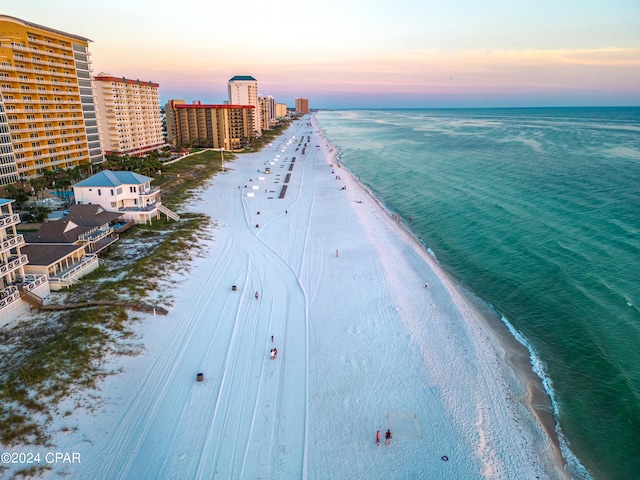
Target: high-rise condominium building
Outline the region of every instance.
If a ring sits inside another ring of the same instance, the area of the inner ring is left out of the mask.
[[[253,127],[255,131],[255,136],[260,136],[262,131],[261,127],[262,123],[260,113],[260,109],[258,97],[258,84],[256,79],[251,76],[235,76],[228,81],[229,103],[235,105],[251,105],[255,107],[255,111]]]
[[[148,81],[133,80],[122,77],[114,77],[105,73],[100,73],[94,80],[97,107],[99,112],[98,119],[100,133],[106,154],[113,153],[131,155],[140,155],[163,147],[165,143],[163,137],[161,112],[158,90],[159,84]]]
[[[297,98],[295,99],[296,107],[296,112],[302,114],[308,114],[309,112],[308,99],[304,98]]]
[[[271,129],[277,122],[277,119],[275,115],[275,98],[272,96],[259,96],[258,99],[260,107],[261,128],[263,131]]]
[[[287,116],[287,108],[286,104],[280,103],[276,103],[275,106],[275,115],[277,119],[282,118]]]
[[[175,145],[184,144],[191,144],[196,146],[234,150],[240,149],[254,137],[255,133],[253,129],[255,108],[250,105],[212,105],[202,104],[198,101],[188,105],[182,100],[170,100],[166,105],[168,140]]]
[[[72,167],[80,164],[100,163],[103,159],[91,78],[88,44],[90,40],[80,36],[63,32],[9,16],[0,15],[0,110],[0,132],[7,125],[10,134],[11,152],[7,153],[5,138],[0,140],[2,172],[0,178],[1,183],[12,183],[16,178],[24,180],[40,176],[47,170]],[[15,166],[15,173],[9,172],[12,162]]]

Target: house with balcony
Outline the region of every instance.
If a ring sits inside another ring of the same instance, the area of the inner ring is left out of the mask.
[[[44,274],[48,276],[51,290],[57,291],[79,282],[80,278],[99,267],[97,254],[118,240],[119,236],[114,230],[114,224],[123,224],[123,214],[118,212],[108,212],[98,205],[83,205],[77,204],[71,206],[68,214],[62,219],[45,221],[37,232],[25,235],[25,251],[31,260],[25,270],[31,273]]]
[[[98,268],[98,255],[87,253],[84,245],[47,243],[31,243],[22,248],[30,259],[30,263],[24,270],[33,275],[44,275],[48,277],[51,291],[58,291],[71,286],[79,282],[80,278]]]
[[[162,205],[160,190],[151,186],[152,178],[133,172],[104,170],[72,186],[76,203],[83,204],[100,205],[105,211],[122,213],[124,219],[143,224],[151,224],[154,219],[159,220],[162,214],[173,220],[181,219],[178,215]]]
[[[21,314],[26,312],[33,306],[41,306],[44,298],[51,293],[47,275],[40,273],[32,273],[27,270],[29,260],[25,251],[26,243],[23,235],[17,233],[17,226],[20,222],[20,216],[12,211],[13,199],[0,199],[0,328]]]
[[[99,205],[89,205],[73,204],[64,218],[56,220],[45,220],[37,232],[25,235],[26,244],[45,243],[84,245],[87,252],[91,254],[98,253],[117,241],[119,237],[114,229],[114,225],[125,223],[121,212],[107,212]]]

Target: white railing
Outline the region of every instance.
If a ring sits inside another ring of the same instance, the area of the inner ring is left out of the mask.
[[[165,214],[168,217],[176,221],[180,221],[180,216],[163,205],[158,203],[157,207],[158,211]]]
[[[99,261],[97,255],[87,255],[75,266],[59,275],[49,277],[49,281],[50,285],[55,286],[68,287],[72,285],[80,278],[80,274],[91,266]]]
[[[94,228],[89,231],[82,234],[78,237],[79,240],[85,242],[96,242],[112,233],[113,233],[113,228],[109,226],[105,227],[106,226],[100,226]]]
[[[0,217],[0,228],[9,226],[11,225],[20,223],[20,219],[19,214],[11,214],[13,215],[9,215]]]
[[[9,273],[15,270],[21,266],[28,264],[28,260],[27,255],[21,255],[17,257],[10,257],[13,259],[8,262],[4,264],[0,265],[0,275],[4,275]]]
[[[0,243],[0,251],[1,251],[13,248],[19,246],[23,245],[25,243],[23,235],[19,234],[18,234]]]
[[[0,291],[0,309],[1,309],[20,299],[20,293],[18,289],[14,286],[10,286]]]
[[[23,291],[31,291],[41,285],[48,282],[47,275],[25,275],[23,278],[24,283],[23,288],[22,286]]]

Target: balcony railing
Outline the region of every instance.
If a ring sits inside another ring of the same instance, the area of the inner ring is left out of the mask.
[[[79,236],[78,239],[83,242],[96,242],[105,237],[113,233],[113,228],[109,226],[105,227],[101,226],[100,227],[96,227],[89,231]]]
[[[59,287],[68,287],[76,283],[81,276],[82,273],[99,261],[97,255],[87,255],[78,263],[69,269],[66,270],[60,274],[53,276],[49,276],[49,282],[52,287],[56,286]]]
[[[0,243],[0,250],[2,251],[10,249],[21,246],[25,244],[23,235],[18,234]]]
[[[0,228],[5,228],[12,225],[20,223],[20,219],[19,214],[13,214],[11,215],[4,215],[0,217]]]
[[[31,291],[41,285],[48,281],[46,275],[31,274],[29,275],[25,275],[22,280],[22,291]]]
[[[9,262],[0,265],[0,275],[5,275],[10,273],[14,271],[20,267],[28,264],[28,260],[27,255],[22,255],[18,256],[9,257]]]
[[[0,290],[0,310],[6,307],[12,303],[20,299],[20,293],[17,287],[11,286]]]

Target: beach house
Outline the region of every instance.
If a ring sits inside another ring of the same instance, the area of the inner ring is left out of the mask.
[[[117,212],[122,214],[123,219],[132,221],[139,224],[151,224],[154,219],[159,219],[163,213],[168,219],[179,220],[180,216],[161,204],[161,191],[151,186],[152,178],[129,171],[118,171],[104,170],[72,186],[76,203],[99,205],[107,212]]]
[[[76,205],[71,206],[68,215],[61,219],[45,221],[37,232],[26,234],[24,239],[26,246],[22,248],[30,260],[24,271],[28,273],[46,275],[49,280],[50,289],[56,291],[70,286],[78,282],[80,278],[99,267],[97,254],[118,240],[118,235],[114,232],[113,223],[120,221],[123,215],[117,212],[107,212],[98,205]]]
[[[26,243],[23,235],[17,233],[17,225],[21,222],[18,214],[13,212],[11,203],[15,200],[7,199],[0,199],[0,327],[4,325],[22,313],[27,312],[32,305],[41,305],[44,299],[50,292],[50,288],[47,275],[42,273],[35,273],[31,274],[27,271],[28,257],[25,251]]]
[[[70,286],[78,282],[80,278],[98,268],[98,258],[96,254],[87,254],[85,244],[65,243],[50,243],[42,242],[28,244],[22,249],[29,259],[29,264],[25,268],[25,272],[34,275],[43,275],[48,278],[51,291],[57,291]]]

